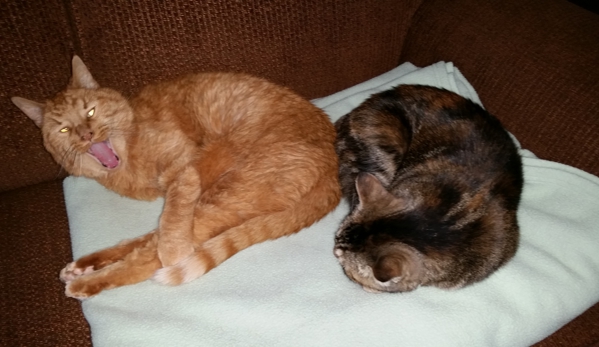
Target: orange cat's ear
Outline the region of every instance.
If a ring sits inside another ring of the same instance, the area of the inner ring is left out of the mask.
[[[41,128],[43,121],[43,114],[45,105],[34,101],[19,97],[12,97],[11,100],[15,105],[31,119],[32,119],[37,126]]]
[[[70,83],[70,87],[74,88],[95,89],[99,88],[99,84],[95,81],[88,69],[80,58],[76,54],[72,60],[72,77]]]
[[[380,181],[372,174],[363,172],[358,174],[356,181],[356,188],[359,198],[360,205],[370,207],[383,212],[383,210],[398,208],[402,205],[400,200],[387,191]]]

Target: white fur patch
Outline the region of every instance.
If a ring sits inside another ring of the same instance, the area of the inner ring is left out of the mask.
[[[357,265],[358,269],[358,274],[363,277],[365,278],[369,278],[370,277],[372,273],[372,269],[369,266],[365,265],[359,264]]]
[[[177,285],[190,282],[200,277],[206,273],[206,266],[202,261],[193,255],[192,255],[175,265],[159,269],[155,273],[153,277],[154,280],[162,284],[171,285]]]

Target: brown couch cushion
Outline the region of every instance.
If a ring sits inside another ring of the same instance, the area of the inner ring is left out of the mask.
[[[440,60],[453,61],[479,93],[484,105],[504,122],[507,128],[515,134],[525,148],[529,149],[542,158],[572,165],[595,174],[599,174],[599,122],[599,26],[599,17],[568,2],[555,0],[489,1],[465,0],[433,0],[425,2],[416,15],[401,59],[423,66]]]
[[[0,72],[0,126],[1,131],[0,146],[2,150],[2,165],[0,165],[0,192],[30,184],[56,179],[59,174],[59,167],[43,148],[39,128],[10,102],[9,96],[21,96],[41,101],[51,96],[66,85],[70,76],[70,59],[73,49],[67,17],[62,0],[33,0],[31,1],[5,1],[0,9],[0,29],[4,34],[0,36],[0,47],[2,47],[2,58]]]
[[[183,73],[211,70],[243,71],[259,75],[289,86],[309,98],[323,96],[350,86],[395,67],[413,14],[422,0],[413,0],[397,6],[395,0],[341,1],[258,1],[246,2],[240,1],[202,2],[192,1],[160,2],[149,0],[138,0],[127,2],[104,2],[79,0],[73,2],[73,11],[83,59],[101,84],[129,92],[149,82],[173,77]]]

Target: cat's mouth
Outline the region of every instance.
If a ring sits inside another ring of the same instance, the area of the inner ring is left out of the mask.
[[[107,140],[105,141],[93,143],[87,153],[91,155],[95,159],[102,165],[107,168],[112,169],[116,168],[119,164],[120,160],[110,142]]]

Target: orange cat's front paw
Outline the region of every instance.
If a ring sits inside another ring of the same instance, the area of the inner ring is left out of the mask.
[[[174,265],[186,258],[193,253],[194,249],[192,245],[188,242],[168,240],[161,240],[158,245],[157,249],[159,258],[163,267],[166,267]]]
[[[76,262],[71,262],[64,267],[61,271],[59,277],[62,282],[67,283],[72,281],[84,275],[91,274],[94,270],[94,266],[88,266],[84,268],[78,267],[77,266]]]

